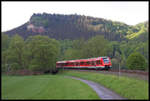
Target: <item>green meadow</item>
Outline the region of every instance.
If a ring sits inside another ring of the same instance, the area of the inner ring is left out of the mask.
[[[122,76],[118,78],[118,76],[91,72],[68,71],[64,71],[54,75],[46,75],[26,76],[2,76],[2,99],[100,99],[94,90],[86,84],[78,80],[73,79],[64,77],[65,76],[71,76],[78,77],[84,79],[93,81],[98,83],[104,86],[117,93],[121,96],[128,99],[148,99],[148,82],[146,81],[132,78],[124,77]]]
[[[41,75],[37,76],[2,76],[2,99],[99,99],[99,98],[95,91],[86,84],[80,81],[69,78],[66,78],[62,76],[58,75]]]

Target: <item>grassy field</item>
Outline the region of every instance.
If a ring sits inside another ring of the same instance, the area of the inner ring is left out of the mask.
[[[118,78],[117,76],[113,75],[103,74],[91,72],[68,71],[67,71],[63,71],[65,72],[60,72],[56,75],[51,75],[21,76],[2,76],[2,99],[99,99],[99,98],[95,91],[94,91],[86,84],[80,81],[69,78],[65,78],[64,76],[73,76],[93,81],[105,86],[106,87],[114,91],[124,97],[130,99],[148,99],[148,82],[141,80],[131,78],[123,77]]]
[[[2,99],[99,99],[99,98],[95,91],[94,91],[86,84],[80,81],[68,78],[65,78],[61,75],[41,75],[37,76],[2,76]]]
[[[109,88],[122,96],[129,99],[148,99],[148,82],[144,81],[145,80],[140,80],[126,77],[122,77],[118,78],[118,76],[105,74],[96,73],[88,72],[71,71],[67,71],[63,72],[60,72],[59,75],[65,75],[78,77],[84,79],[90,80],[98,83],[105,86],[105,87]]]

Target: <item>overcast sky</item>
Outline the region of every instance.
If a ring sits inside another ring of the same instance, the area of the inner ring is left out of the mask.
[[[108,20],[117,21],[123,22],[129,25],[134,25],[144,21],[148,21],[148,2],[144,1],[146,2],[69,2],[66,1],[62,2],[2,2],[2,20],[2,31],[6,31],[12,29],[21,25],[28,21],[33,13],[42,13],[44,12],[54,14],[52,13],[59,14],[76,14],[74,13],[81,15],[90,16],[108,19]]]

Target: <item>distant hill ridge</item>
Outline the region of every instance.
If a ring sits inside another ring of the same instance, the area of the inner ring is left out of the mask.
[[[147,21],[136,25],[135,26],[131,26],[121,22],[119,22],[108,20],[101,18],[96,18],[88,16],[74,14],[74,15],[53,14],[43,13],[44,14],[37,13],[38,14],[33,14],[29,20],[29,21],[22,25],[9,31],[4,32],[2,32],[7,34],[10,36],[17,34],[21,35],[22,37],[26,39],[28,37],[32,35],[46,35],[52,38],[54,38],[58,40],[67,39],[72,39],[70,40],[77,39],[83,37],[83,38],[88,39],[93,36],[98,35],[104,35],[105,38],[111,41],[119,41],[137,38],[141,37],[147,38],[148,30],[148,23]]]

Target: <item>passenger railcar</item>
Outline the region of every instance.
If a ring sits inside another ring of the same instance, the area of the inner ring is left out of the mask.
[[[60,61],[56,62],[56,68],[59,69],[63,68],[63,69],[67,68],[65,69],[70,68],[76,69],[74,68],[84,69],[82,68],[87,69],[91,68],[92,70],[92,68],[95,69],[106,69],[107,70],[112,68],[112,66],[111,61],[109,57],[96,57],[98,58],[94,58],[82,59],[74,60]]]

